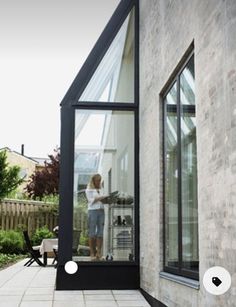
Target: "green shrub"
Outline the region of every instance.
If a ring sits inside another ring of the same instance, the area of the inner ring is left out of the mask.
[[[18,260],[25,258],[25,255],[8,254],[1,254],[0,252],[0,268],[2,268],[8,265],[8,264],[16,262]]]
[[[88,245],[89,241],[88,243],[89,240],[88,236],[83,232],[81,232],[80,239],[80,244],[83,245],[88,246],[89,244]]]
[[[37,229],[33,236],[32,235],[31,242],[32,240],[32,245],[40,245],[43,239],[50,238],[51,238],[55,237],[53,233],[50,231],[49,230],[47,226],[43,226],[43,227]]]
[[[16,231],[10,230],[8,231],[0,230],[0,252],[6,254],[19,254],[24,252],[24,241],[22,233]]]

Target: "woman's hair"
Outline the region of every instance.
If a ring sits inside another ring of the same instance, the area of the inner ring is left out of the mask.
[[[102,178],[100,174],[93,174],[95,175],[91,176],[90,181],[88,184],[87,188],[91,189],[95,189],[94,181],[97,177],[98,178],[101,180],[101,178]]]

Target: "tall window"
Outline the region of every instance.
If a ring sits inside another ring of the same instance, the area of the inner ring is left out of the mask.
[[[172,85],[164,96],[164,200],[164,263],[165,271],[184,276],[198,279],[199,258],[198,253],[198,237],[197,172],[196,128],[195,111],[195,89],[194,66],[194,56],[192,55],[185,66],[177,75]]]
[[[127,111],[83,109],[75,110],[75,125],[74,198],[73,241],[73,261],[92,261],[96,260],[131,261],[135,260],[134,255],[134,228],[135,224],[134,217],[135,202],[134,195],[134,113],[133,111]],[[98,173],[101,177],[101,181],[97,185],[92,179]],[[104,202],[95,200],[99,197],[105,197]],[[92,253],[93,251],[100,256],[98,260]],[[101,242],[99,246],[95,246],[96,241]],[[92,251],[92,241],[94,246]],[[116,196],[110,196],[115,193]]]

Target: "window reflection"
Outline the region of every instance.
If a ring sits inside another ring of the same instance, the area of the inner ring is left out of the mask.
[[[177,103],[177,86],[175,82],[174,84],[168,93],[166,97],[166,104],[171,105],[176,105]]]
[[[167,135],[166,154],[165,159],[166,163],[165,176],[165,204],[166,202],[165,211],[166,233],[166,252],[166,265],[172,267],[178,267],[178,159],[177,136],[177,116],[176,112],[168,112],[167,115],[166,133]]]
[[[196,135],[195,104],[194,68],[194,58],[192,57],[183,71],[180,76],[180,94],[181,116],[181,173],[181,184],[182,190],[181,194],[182,204],[182,247],[183,253],[182,257],[183,263],[183,267],[194,271],[198,270],[198,216],[197,193],[197,158]]]
[[[195,91],[194,72],[194,58],[192,57],[185,68],[181,74],[180,79],[180,88],[181,102],[182,106],[185,105],[195,105]]]
[[[167,110],[166,117],[166,125],[165,129],[166,133],[165,164],[165,204],[166,202],[165,211],[165,223],[166,227],[165,234],[165,241],[166,243],[165,248],[166,262],[165,266],[178,267],[178,198],[177,194],[178,184],[178,159],[177,136],[177,110],[176,106],[177,100],[177,87],[175,82],[174,84],[168,93],[165,100],[165,105],[173,105],[173,111]]]

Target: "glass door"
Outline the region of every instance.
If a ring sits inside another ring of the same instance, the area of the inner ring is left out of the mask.
[[[134,213],[135,208],[134,187],[134,111],[122,111],[81,109],[75,111],[74,156],[74,188],[73,211],[73,261],[135,261],[134,250],[134,237],[135,233],[134,228],[135,224]]]

